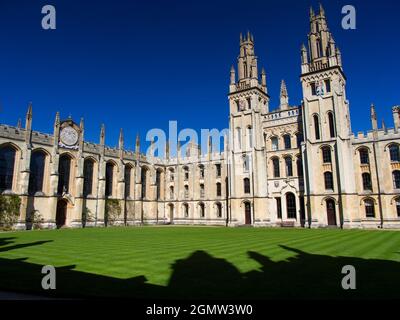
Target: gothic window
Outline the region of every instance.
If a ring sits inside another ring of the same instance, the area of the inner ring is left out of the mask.
[[[29,185],[29,189],[28,187],[29,193],[30,195],[34,195],[37,192],[42,192],[43,190],[44,172],[45,166],[46,154],[42,151],[34,151],[31,156],[30,168]]]
[[[293,176],[292,159],[291,157],[285,157],[286,176],[289,177]]]
[[[277,217],[278,219],[282,219],[282,210],[281,197],[276,197],[275,200],[276,198],[277,212]]]
[[[329,127],[330,133],[330,137],[333,138],[336,136],[335,131],[334,117],[331,111],[330,113],[329,111],[328,116]]]
[[[325,172],[324,175],[325,189],[328,190],[333,190],[333,176],[332,172]]]
[[[216,164],[216,176],[219,177],[221,176],[221,164]]]
[[[247,138],[248,148],[252,148],[253,146],[252,128],[249,126],[247,129]]]
[[[280,177],[280,173],[279,160],[278,158],[275,158],[272,160],[273,164],[273,168],[274,178],[278,178]]]
[[[146,198],[147,184],[147,169],[144,167],[142,167],[141,170],[141,195],[142,199]]]
[[[174,199],[174,187],[172,186],[170,186],[170,198],[171,200]]]
[[[244,178],[244,192],[245,194],[249,194],[250,192],[250,179],[248,178]]]
[[[113,194],[113,189],[114,171],[114,164],[110,162],[109,161],[106,165],[106,172],[105,191],[105,196],[108,197],[112,196]]]
[[[320,138],[320,134],[319,119],[318,115],[314,115],[313,118],[314,122],[315,138],[317,140],[321,139]]]
[[[390,156],[391,162],[400,162],[400,155],[399,146],[395,144],[394,144],[389,147],[390,152]]]
[[[272,151],[277,151],[278,149],[278,138],[276,137],[272,137],[271,140]]]
[[[393,184],[395,189],[400,189],[400,171],[396,170],[395,172],[394,170],[392,174],[393,178]]]
[[[189,186],[187,185],[185,185],[185,198],[189,198]]]
[[[362,164],[369,164],[369,154],[368,149],[364,148],[363,148],[359,150],[360,162]]]
[[[160,199],[161,195],[161,170],[157,170],[156,173],[156,198],[159,199]]]
[[[221,183],[218,182],[216,185],[216,193],[219,198],[221,195]]]
[[[94,163],[92,159],[85,159],[84,162],[84,173],[83,171],[84,176],[84,180],[83,193],[84,197],[88,197],[87,196],[92,194],[93,192],[93,173]]]
[[[237,148],[240,149],[242,148],[241,135],[241,128],[237,127],[239,128],[236,128],[236,134]]]
[[[200,174],[200,178],[203,179],[204,179],[205,171],[204,167],[205,166],[201,165],[199,167]]]
[[[396,208],[397,216],[400,217],[400,198],[398,198],[395,200]]]
[[[204,203],[200,203],[199,205],[200,217],[203,218],[205,217],[205,210]]]
[[[315,83],[311,83],[311,92],[312,96],[316,96],[317,95],[316,88],[316,83],[314,82]]]
[[[301,146],[302,141],[303,143],[303,134],[301,133],[297,133],[296,136],[297,148],[300,148]]]
[[[16,150],[9,146],[4,147],[0,148],[0,192],[1,192],[5,190],[12,190],[14,172],[14,168],[16,155]]]
[[[367,190],[370,191],[372,190],[372,186],[371,177],[369,173],[363,173],[362,175],[363,189],[367,191]]]
[[[184,172],[184,179],[185,181],[189,180],[189,171],[188,167],[185,167],[183,168]]]
[[[295,197],[293,193],[287,193],[286,196],[287,215],[287,217],[290,219],[296,219],[296,202]]]
[[[301,157],[298,157],[296,162],[297,164],[297,174],[299,177],[303,177],[303,170],[302,161]]]
[[[331,148],[328,146],[326,146],[322,148],[322,151],[323,163],[332,163]]]
[[[216,206],[216,214],[218,218],[221,218],[222,216],[222,208],[221,203],[217,203]]]
[[[365,211],[366,217],[373,218],[375,217],[375,209],[373,200],[369,199],[365,199],[367,200],[364,200]]]
[[[70,176],[71,158],[67,155],[61,155],[59,161],[59,173],[58,190],[58,194],[61,195],[65,193],[69,193]]]
[[[131,179],[132,167],[130,166],[126,166],[125,169],[124,173],[125,187],[125,196],[126,198],[131,196]]]
[[[173,168],[170,168],[169,171],[169,175],[171,183],[172,182],[174,181],[174,172]]]
[[[331,83],[329,79],[328,79],[324,81],[325,83],[326,92],[329,93],[331,92]]]
[[[244,155],[243,158],[243,168],[244,172],[248,172],[249,170],[249,157],[246,155]]]
[[[203,198],[204,198],[205,194],[204,184],[200,184],[200,197]]]
[[[291,149],[291,136],[288,134],[287,134],[283,136],[284,141],[284,145],[285,149]]]
[[[185,203],[183,206],[184,208],[184,215],[186,218],[189,217],[189,208],[188,204]]]

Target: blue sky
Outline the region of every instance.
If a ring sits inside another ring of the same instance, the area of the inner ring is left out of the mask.
[[[85,120],[85,140],[98,142],[101,122],[106,124],[106,143],[112,147],[118,143],[119,128],[124,128],[126,148],[133,149],[137,132],[143,139],[150,128],[168,129],[168,120],[177,120],[179,129],[224,128],[228,125],[228,103],[227,98],[230,65],[237,63],[239,33],[249,30],[254,34],[260,69],[263,65],[266,70],[272,110],[278,105],[280,80],[286,79],[291,104],[299,104],[301,100],[300,71],[300,45],[306,41],[309,27],[308,12],[311,4],[317,9],[318,2],[309,0],[277,1],[257,0],[203,1],[147,1],[84,1],[70,0],[66,1],[0,0],[0,123],[15,125],[19,118],[24,118],[28,102],[33,101],[33,129],[51,133],[56,111],[60,111],[62,119],[71,115],[77,123],[82,116]],[[391,107],[400,103],[400,26],[397,19],[400,13],[400,4],[396,1],[372,1],[323,1],[329,25],[342,52],[344,68],[347,78],[347,93],[350,103],[353,132],[370,130],[369,109],[371,102],[375,102],[380,123],[383,118],[389,128],[393,126]],[[50,31],[41,29],[41,7],[46,4],[53,4],[57,11],[57,30]],[[343,30],[341,26],[341,7],[346,4],[353,4],[357,11],[357,30]]]

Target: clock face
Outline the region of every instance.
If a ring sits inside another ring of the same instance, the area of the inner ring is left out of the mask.
[[[61,131],[60,135],[60,139],[62,143],[68,146],[72,146],[76,144],[78,140],[78,133],[74,128],[70,127],[66,127]]]

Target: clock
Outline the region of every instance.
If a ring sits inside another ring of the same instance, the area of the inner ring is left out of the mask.
[[[76,144],[78,140],[78,132],[72,127],[66,127],[62,129],[60,135],[60,140],[64,145],[68,146],[72,146]]]

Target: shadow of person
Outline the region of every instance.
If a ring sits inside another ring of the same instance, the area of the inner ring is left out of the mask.
[[[190,256],[185,259],[177,260],[172,266],[173,271],[169,281],[167,290],[175,298],[187,299],[194,298],[228,298],[240,295],[240,289],[242,281],[242,276],[240,272],[234,265],[223,259],[213,257],[205,251],[195,251]]]

